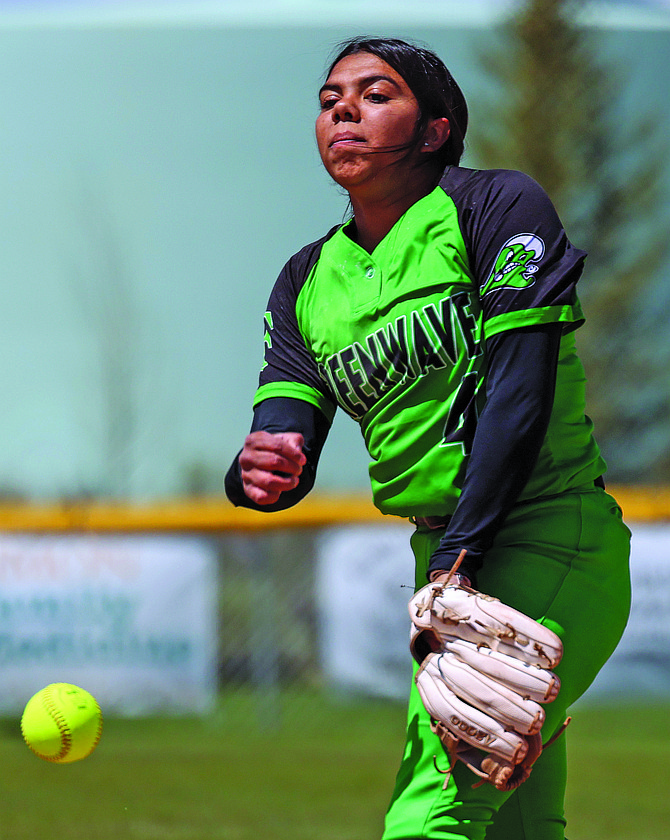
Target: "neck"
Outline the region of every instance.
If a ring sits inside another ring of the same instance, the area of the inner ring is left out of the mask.
[[[414,180],[401,184],[395,184],[393,190],[381,194],[376,191],[367,190],[364,192],[351,189],[349,193],[353,210],[356,229],[356,242],[370,254],[401,217],[411,206],[431,192],[436,185],[436,179],[433,172],[420,172],[414,170]]]

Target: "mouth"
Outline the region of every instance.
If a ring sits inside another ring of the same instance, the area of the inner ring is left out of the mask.
[[[363,138],[350,132],[345,132],[335,135],[329,144],[330,149],[337,146],[343,146],[359,144],[364,144],[365,142]]]

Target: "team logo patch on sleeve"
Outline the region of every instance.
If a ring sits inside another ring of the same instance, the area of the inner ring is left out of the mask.
[[[525,233],[516,235],[508,240],[499,251],[491,274],[481,288],[481,294],[485,295],[493,291],[504,288],[517,289],[524,289],[534,284],[539,262],[545,253],[545,246],[543,240],[535,234]]]

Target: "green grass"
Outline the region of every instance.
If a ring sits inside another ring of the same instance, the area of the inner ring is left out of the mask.
[[[666,840],[670,835],[670,796],[668,790],[667,758],[670,751],[670,706],[618,706],[607,708],[578,708],[569,729],[569,776],[566,806],[569,840]]]
[[[203,719],[106,720],[101,743],[93,757],[71,765],[53,765],[36,759],[21,741],[17,721],[5,720],[0,725],[1,792],[0,840],[27,840],[47,836],[65,840],[264,840],[375,840],[380,837],[382,820],[401,751],[404,710],[397,705],[379,702],[356,704],[327,701],[317,695],[282,696],[280,715],[275,714],[279,701],[269,695],[261,702],[238,693],[222,700],[215,714]],[[667,791],[667,754],[670,748],[670,711],[667,707],[615,708],[578,710],[570,729],[571,766],[567,801],[570,840],[659,840],[668,836],[670,801]]]

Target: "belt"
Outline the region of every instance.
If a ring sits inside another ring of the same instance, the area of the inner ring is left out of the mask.
[[[429,516],[425,517],[417,516],[411,516],[410,521],[418,527],[425,527],[431,530],[438,530],[444,528],[448,525],[451,518],[450,516]]]
[[[410,516],[409,518],[412,523],[418,527],[424,527],[433,530],[438,530],[444,528],[446,528],[450,521],[451,516],[446,515],[444,516],[428,516],[424,517],[420,516]],[[594,485],[599,488],[605,489],[605,485],[604,478],[601,476],[594,480]]]

